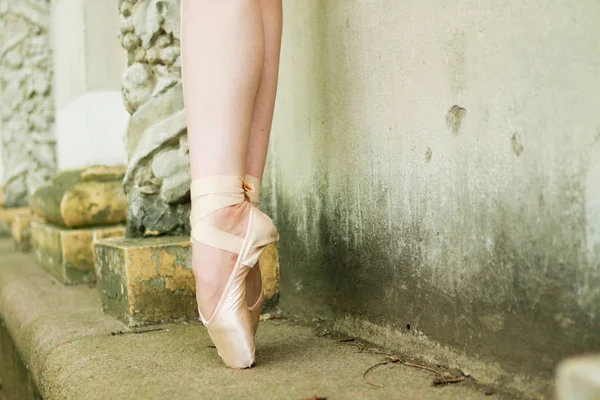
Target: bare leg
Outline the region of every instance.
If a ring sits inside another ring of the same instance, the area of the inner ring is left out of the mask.
[[[182,0],[182,59],[184,98],[186,104],[192,180],[213,175],[237,175],[243,177],[245,173],[252,116],[264,60],[265,43],[261,12],[258,0],[215,1],[211,0]],[[193,265],[197,288],[197,298],[200,311],[205,318],[210,319],[230,275],[237,255],[193,242]],[[239,236],[244,236],[250,208],[248,201],[239,205],[220,210],[209,216],[216,227]]]
[[[258,90],[253,110],[246,166],[246,173],[261,180],[264,171],[273,117],[278,79],[282,31],[282,0],[259,0],[263,22],[265,42],[265,56]]]
[[[278,79],[282,29],[282,0],[259,0],[262,15],[265,41],[265,58],[258,90],[253,110],[246,165],[246,174],[262,180],[266,159],[273,117]],[[247,277],[247,301],[249,306],[255,304],[262,289],[260,268],[253,268]]]

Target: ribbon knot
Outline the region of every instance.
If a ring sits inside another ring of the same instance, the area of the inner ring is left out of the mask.
[[[244,190],[244,198],[250,201],[251,195],[251,194],[256,192],[256,188],[254,184],[249,183],[244,180],[242,180],[242,186]]]

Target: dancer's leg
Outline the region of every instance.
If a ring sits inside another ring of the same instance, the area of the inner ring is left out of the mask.
[[[214,175],[237,175],[243,177],[245,173],[251,120],[264,61],[265,40],[260,7],[258,0],[217,1],[211,0],[182,0],[182,48],[184,100],[186,105],[192,180]],[[237,255],[193,242],[193,265],[197,287],[197,297],[200,311],[205,318],[210,318],[228,279]],[[216,228],[244,237],[250,206],[246,201],[241,204],[218,211],[209,216]]]
[[[282,0],[260,0],[260,5],[264,29],[265,45],[265,57],[259,86],[253,110],[246,165],[246,174],[261,180],[265,165],[273,117],[278,78],[282,30]],[[247,276],[247,301],[249,306],[255,304],[262,289],[260,269],[255,267]]]
[[[264,170],[273,117],[278,78],[282,31],[282,0],[259,0],[264,28],[265,48],[265,56],[260,81],[252,115],[250,135],[248,146],[248,154],[246,164],[246,174],[261,179]]]

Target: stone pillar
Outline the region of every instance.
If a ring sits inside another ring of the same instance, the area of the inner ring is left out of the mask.
[[[50,0],[0,0],[0,87],[2,102],[0,112],[1,126],[2,156],[5,177],[4,200],[4,207],[17,207],[27,205],[31,194],[38,188],[47,182],[56,169],[55,137],[53,132],[54,110],[51,94],[52,71],[51,54],[49,39],[49,22]]]
[[[56,125],[58,164],[59,170],[81,168],[93,165],[121,165],[126,163],[126,156],[123,142],[129,116],[121,99],[121,77],[127,65],[126,56],[123,52],[118,38],[119,18],[116,12],[120,0],[85,1],[81,0],[53,0],[51,19],[51,32],[53,52],[54,72],[53,95],[56,107]]]
[[[127,235],[133,237],[167,234],[172,235],[189,233],[189,218],[190,204],[189,193],[190,181],[186,126],[181,83],[180,44],[180,0],[121,0],[120,5],[121,24],[120,35],[122,45],[127,51],[129,65],[123,77],[122,88],[125,105],[131,116],[126,136],[126,147],[129,163],[124,183],[128,204]]]

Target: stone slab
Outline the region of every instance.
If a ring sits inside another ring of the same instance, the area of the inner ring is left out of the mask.
[[[34,216],[30,214],[25,214],[21,215],[16,215],[13,219],[11,226],[11,234],[15,245],[15,249],[19,251],[27,252],[31,250],[31,223],[34,219]]]
[[[557,376],[556,380],[557,386],[557,400],[600,400],[600,354],[590,355],[570,358],[560,363],[557,369]]]
[[[31,221],[31,240],[35,255],[39,265],[55,277],[60,282],[67,285],[95,282],[94,254],[93,245],[95,240],[106,238],[123,236],[125,229],[123,225],[78,229],[67,229],[39,221]]]
[[[195,297],[195,282],[191,267],[191,244],[188,237],[161,237],[141,239],[112,239],[100,240],[95,244],[96,266],[96,273],[103,309],[108,314],[132,326],[152,324],[178,320],[197,319],[198,315]],[[278,291],[279,267],[277,249],[274,245],[268,247],[263,253],[259,262],[263,277],[263,289],[267,303],[276,298]]]

